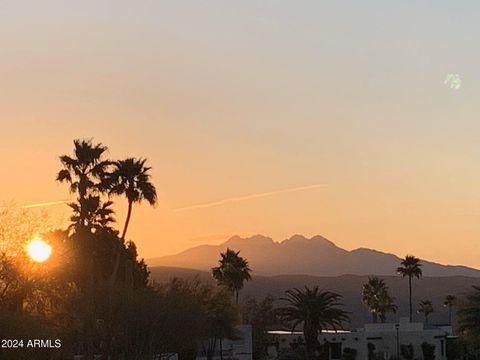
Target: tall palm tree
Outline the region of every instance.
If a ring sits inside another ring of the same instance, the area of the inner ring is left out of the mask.
[[[220,286],[227,288],[235,297],[238,305],[239,293],[245,283],[251,279],[251,270],[249,266],[248,261],[239,255],[240,251],[235,252],[235,251],[227,248],[226,252],[221,254],[221,258],[219,261],[219,266],[212,268],[212,274],[214,278]]]
[[[115,195],[124,195],[128,202],[128,209],[124,227],[122,232],[121,239],[125,241],[125,238],[131,217],[133,205],[135,203],[140,203],[144,200],[148,202],[152,206],[156,204],[157,198],[156,188],[151,181],[151,176],[149,173],[152,167],[146,166],[146,159],[128,158],[126,159],[113,162],[113,170],[107,175],[107,185],[109,193]]]
[[[401,260],[401,266],[397,268],[397,272],[403,277],[408,277],[409,281],[409,318],[411,323],[413,316],[412,310],[413,312],[412,299],[412,278],[415,277],[418,279],[423,275],[421,267],[420,259],[417,258],[411,255],[406,255],[405,259]]]
[[[108,148],[100,143],[94,144],[92,140],[84,140],[75,139],[73,156],[65,155],[60,156],[60,161],[63,167],[57,174],[56,180],[70,184],[70,192],[77,194],[77,201],[68,205],[73,209],[72,224],[70,228],[79,240],[78,244],[84,249],[89,250],[93,240],[93,234],[99,227],[106,226],[113,220],[112,216],[113,212],[110,208],[111,202],[102,203],[101,197],[105,175],[111,163],[105,156]],[[84,270],[86,275],[85,288],[88,295],[86,303],[87,313],[85,325],[85,339],[88,358],[93,358],[94,326],[94,301],[93,297],[94,289],[94,271],[95,267],[93,254],[89,251],[88,256],[85,260],[85,266]]]
[[[283,320],[288,322],[292,327],[292,332],[301,324],[303,324],[303,330],[307,352],[308,359],[314,359],[319,345],[318,337],[322,330],[327,328],[336,329],[341,328],[343,323],[349,320],[348,313],[340,308],[343,304],[340,303],[341,295],[327,291],[322,291],[317,287],[312,288],[307,287],[301,290],[296,288],[286,291],[286,296],[280,300],[288,302],[286,306],[279,309],[279,314]]]
[[[473,286],[473,290],[466,295],[459,304],[459,310],[457,311],[459,328],[458,328],[461,334],[467,338],[476,342],[480,341],[480,287]]]
[[[428,324],[428,317],[434,310],[432,302],[429,300],[423,300],[419,303],[419,307],[418,311],[419,313],[423,313],[425,318],[425,323]]]
[[[452,309],[454,305],[456,305],[457,300],[456,296],[452,295],[448,295],[445,297],[444,306],[447,307],[448,307],[449,314],[448,319],[449,317],[449,325],[452,325]]]
[[[90,190],[99,188],[100,180],[105,173],[110,163],[110,162],[104,158],[108,148],[100,143],[94,144],[92,140],[81,139],[77,139],[73,141],[74,143],[74,149],[73,156],[65,155],[60,156],[60,160],[64,168],[58,172],[56,180],[62,182],[66,182],[70,184],[70,189],[72,193],[78,192],[79,197],[85,197]]]
[[[140,203],[144,200],[148,202],[152,206],[156,204],[157,200],[156,188],[151,181],[151,176],[149,173],[151,167],[146,166],[146,159],[128,158],[127,159],[113,162],[113,169],[106,177],[105,186],[110,194],[115,195],[124,195],[128,202],[128,208],[125,222],[121,237],[121,242],[124,243],[131,216],[134,203]],[[118,244],[118,248],[115,257],[114,268],[111,275],[110,282],[112,287],[115,282],[119,267],[122,248],[122,244]]]

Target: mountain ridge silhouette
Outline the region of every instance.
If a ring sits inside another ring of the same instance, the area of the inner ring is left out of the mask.
[[[337,276],[350,274],[355,275],[396,275],[396,270],[402,260],[396,255],[362,247],[352,250],[348,250],[338,247],[335,243],[320,235],[307,238],[302,235],[297,234],[280,242],[275,242],[272,238],[261,235],[256,235],[245,238],[235,235],[219,245],[201,245],[188,249],[177,254],[163,257],[147,259],[147,263],[151,266],[167,266],[196,269],[207,271],[218,264],[219,254],[229,248],[237,251],[248,260],[254,274],[270,276],[275,275],[294,275]],[[480,270],[462,265],[445,265],[422,259],[422,269],[425,276],[459,276],[480,277]]]

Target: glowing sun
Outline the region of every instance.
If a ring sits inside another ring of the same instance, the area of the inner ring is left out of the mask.
[[[40,263],[46,261],[50,256],[52,252],[52,247],[47,243],[41,239],[35,238],[27,244],[27,253],[32,260]]]

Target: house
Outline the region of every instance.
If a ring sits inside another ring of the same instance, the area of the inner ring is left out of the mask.
[[[423,348],[429,348],[435,355],[434,360],[446,360],[446,347],[447,339],[453,334],[450,326],[442,327],[426,325],[422,323],[411,323],[406,319],[401,318],[399,323],[385,323],[365,324],[363,328],[350,331],[323,331],[319,336],[319,344],[324,344],[330,360],[341,359],[345,349],[353,349],[356,354],[356,359],[361,360],[372,358],[374,354],[376,359],[386,359],[394,358],[403,351],[413,350],[414,357],[423,358]],[[273,360],[282,349],[292,348],[303,342],[303,332],[270,331],[274,343],[269,348],[269,354]]]

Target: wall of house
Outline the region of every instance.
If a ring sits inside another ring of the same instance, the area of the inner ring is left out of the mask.
[[[397,333],[396,324],[392,323],[388,324],[368,324],[363,328],[350,332],[324,332],[318,337],[321,344],[329,344],[331,360],[339,360],[345,348],[351,348],[357,350],[357,359],[360,360],[368,359],[368,343],[373,344],[375,348],[375,352],[381,358],[388,359],[397,355]],[[422,343],[426,342],[435,346],[435,360],[446,360],[446,336],[450,334],[448,329],[431,327],[424,327],[424,323],[409,323],[404,321],[399,324],[398,331],[398,342],[399,346],[412,344],[415,358],[423,359]],[[274,344],[268,348],[272,359],[274,360],[280,349],[287,349],[292,346],[303,340],[303,335],[300,333],[293,334],[285,332],[271,332]]]

